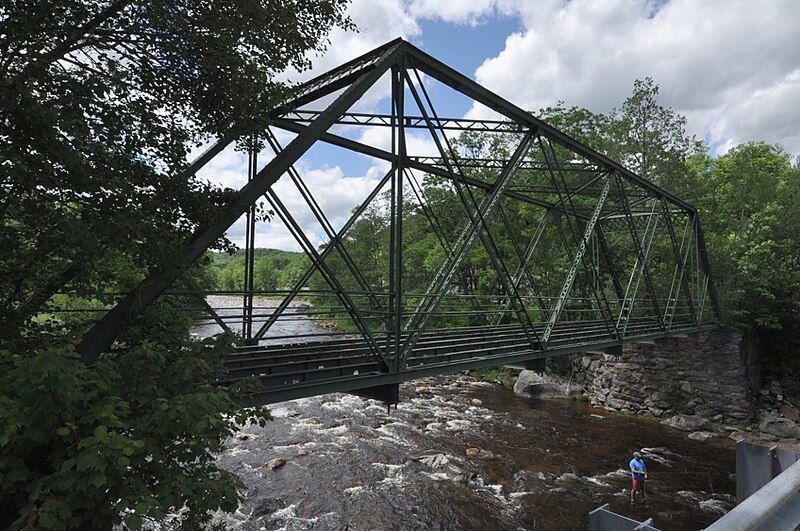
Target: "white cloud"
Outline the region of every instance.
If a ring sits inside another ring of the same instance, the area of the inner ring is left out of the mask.
[[[484,21],[486,17],[494,11],[496,6],[495,0],[450,0],[446,1],[436,0],[412,0],[408,10],[416,17],[440,20],[453,23],[475,25]]]
[[[526,30],[508,36],[503,51],[486,61],[476,70],[476,80],[517,104],[533,110],[560,100],[604,113],[630,93],[633,80],[650,75],[661,85],[663,101],[689,116],[692,131],[720,146],[752,137],[782,142],[789,151],[800,152],[798,136],[783,136],[798,121],[792,106],[800,91],[794,72],[800,67],[800,3],[790,0],[765,2],[727,1],[697,2],[686,0],[673,0],[654,12],[653,3],[642,0],[575,1],[534,3],[499,2],[497,9],[518,14]]]
[[[349,176],[338,166],[311,169],[301,162],[294,166],[335,231],[339,230],[350,217],[353,209],[361,203],[378,184],[386,170],[378,165],[370,167],[363,175]],[[272,188],[308,238],[316,247],[328,240],[323,229],[288,175],[284,175]],[[277,216],[269,222],[257,222],[256,235],[256,246],[295,250],[302,250],[300,245]],[[245,222],[242,216],[227,232],[228,237],[238,245],[243,246],[245,235]],[[245,161],[241,160],[241,168],[245,169]],[[267,202],[263,201],[264,207],[269,208]],[[241,185],[246,181],[246,177],[241,180]]]

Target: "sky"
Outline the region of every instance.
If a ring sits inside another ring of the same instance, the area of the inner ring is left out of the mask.
[[[757,2],[734,0],[536,0],[353,0],[347,10],[359,32],[332,31],[327,53],[313,57],[312,71],[284,74],[289,81],[302,81],[325,71],[399,36],[524,109],[533,110],[560,102],[606,113],[629,96],[635,79],[651,76],[660,87],[661,102],[688,117],[688,132],[705,141],[716,156],[745,141],[758,140],[781,144],[792,156],[800,155],[800,0],[765,0]],[[387,170],[386,163],[322,145],[313,149],[295,166],[335,228],[339,228]],[[242,155],[228,149],[211,162],[199,175],[219,185],[240,188],[246,181],[246,162]],[[325,234],[285,175],[273,187],[315,245],[326,242]],[[493,114],[488,109],[426,80],[440,116],[486,118]],[[298,251],[300,246],[278,221],[258,223],[255,245]],[[388,112],[389,84],[383,79],[351,110]],[[416,131],[408,140],[410,153],[434,154],[432,140]],[[379,147],[389,148],[388,131],[366,131],[351,137]],[[232,242],[243,243],[244,225],[241,219],[227,232]],[[266,151],[258,159],[262,165],[270,159]],[[292,137],[281,135],[284,146]]]

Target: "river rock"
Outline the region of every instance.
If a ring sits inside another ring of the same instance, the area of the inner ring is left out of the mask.
[[[272,470],[283,467],[287,463],[286,459],[282,458],[273,458],[268,461],[264,466]]]
[[[734,441],[738,443],[739,442],[747,439],[746,433],[739,430],[735,430],[737,431],[733,431],[729,434],[729,438]]]
[[[467,456],[471,456],[470,457],[479,455],[481,450],[479,449],[481,448],[473,447],[468,447],[465,452]]]
[[[781,416],[790,420],[796,423],[800,418],[800,414],[796,408],[790,404],[786,404],[780,408],[779,412]]]
[[[269,515],[285,507],[284,501],[274,498],[267,498],[257,504],[253,511],[252,516],[257,517],[261,517]]]
[[[704,442],[713,437],[713,433],[706,431],[697,431],[689,434],[688,437],[689,439],[697,441]]]
[[[431,394],[431,391],[429,387],[425,386],[420,386],[415,388],[415,392],[418,394]]]
[[[483,404],[483,403],[480,399],[476,398],[474,398],[471,400],[471,404],[474,405],[479,406]]]
[[[308,450],[304,448],[300,448],[297,452],[296,456],[300,457],[308,455]]]
[[[791,420],[787,418],[782,418],[768,417],[763,420],[759,426],[759,430],[763,433],[769,434],[781,438],[788,438],[796,436],[798,432],[798,426]]]
[[[678,414],[671,417],[661,422],[661,423],[672,427],[678,429],[686,431],[695,431],[700,429],[708,422],[707,419],[697,415]]]
[[[554,375],[546,374],[541,374],[535,371],[529,370],[522,370],[514,386],[514,392],[519,395],[528,396],[536,398],[564,398],[582,393],[581,388],[571,384]]]
[[[417,458],[418,461],[432,468],[438,468],[438,467],[448,463],[448,459],[447,456],[441,453],[436,454],[423,455]]]

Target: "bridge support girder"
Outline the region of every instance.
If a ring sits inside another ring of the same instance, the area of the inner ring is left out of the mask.
[[[599,349],[591,350],[586,351],[594,354],[608,354],[616,356],[622,355],[623,351],[622,345],[614,345],[616,346],[611,346]]]
[[[520,362],[507,365],[506,366],[514,369],[531,370],[535,371],[540,374],[545,373],[546,358],[537,358],[535,359],[527,360]]]
[[[384,402],[387,406],[396,405],[399,403],[399,383],[390,383],[356,390],[349,392],[351,394],[365,398],[376,400]]]

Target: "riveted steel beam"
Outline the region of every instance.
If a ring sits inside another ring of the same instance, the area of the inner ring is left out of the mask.
[[[545,328],[541,335],[542,342],[546,344],[550,337],[563,309],[568,296],[572,288],[576,275],[588,246],[588,242],[593,232],[609,193],[611,181],[610,176],[606,175],[604,178],[604,186],[593,213],[586,227],[577,251],[573,259],[560,292]]]

